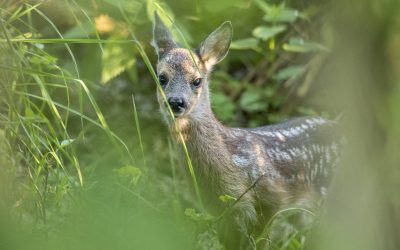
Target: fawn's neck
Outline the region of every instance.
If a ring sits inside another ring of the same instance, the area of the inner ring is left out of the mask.
[[[202,100],[191,113],[188,117],[177,118],[172,128],[172,130],[179,142],[183,139],[187,146],[189,151],[190,157],[194,159],[202,165],[226,166],[230,164],[230,158],[225,144],[224,139],[229,131],[229,129],[221,124],[216,118],[212,111],[207,91],[205,92]]]

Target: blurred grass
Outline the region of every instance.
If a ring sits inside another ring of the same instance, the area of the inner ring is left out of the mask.
[[[196,1],[183,4],[179,1],[160,2],[146,1],[21,1],[5,0],[0,5],[0,211],[0,249],[9,249],[181,249],[222,247],[215,230],[220,222],[207,213],[190,190],[193,185],[184,178],[187,170],[170,143],[168,133],[159,116],[154,89],[160,86],[150,62],[155,62],[154,53],[150,45],[152,12],[160,7],[173,21],[173,29],[186,46],[195,45],[224,20],[232,20],[235,32],[233,46],[229,56],[213,73],[213,105],[218,117],[230,125],[257,126],[304,114],[318,114],[333,118],[341,114],[349,137],[348,152],[340,169],[327,208],[311,227],[283,234],[273,243],[266,232],[254,238],[260,241],[266,240],[271,249],[399,249],[400,199],[397,193],[400,182],[399,162],[400,136],[400,80],[398,59],[400,55],[400,5],[394,0],[383,2],[359,1],[349,6],[343,1],[333,3],[329,1]],[[285,216],[278,216],[263,231],[269,232],[286,223]],[[226,199],[227,210],[233,204]]]

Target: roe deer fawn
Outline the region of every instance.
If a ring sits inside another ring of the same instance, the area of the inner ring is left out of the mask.
[[[181,133],[190,154],[202,190],[206,190],[212,199],[209,203],[214,204],[218,203],[218,196],[226,194],[240,199],[235,205],[235,212],[248,223],[253,224],[258,222],[261,209],[264,214],[291,205],[306,206],[310,209],[321,200],[325,194],[332,175],[332,171],[337,161],[339,152],[339,137],[334,134],[336,123],[317,117],[305,117],[295,119],[279,124],[255,128],[232,128],[222,125],[213,114],[210,103],[209,90],[209,81],[212,67],[227,55],[232,36],[232,27],[230,22],[225,22],[205,39],[197,49],[192,52],[178,45],[174,40],[170,32],[155,12],[153,35],[153,44],[158,55],[157,74],[164,95],[158,90],[158,101],[172,134]],[[169,107],[172,111],[174,119],[170,116]]]

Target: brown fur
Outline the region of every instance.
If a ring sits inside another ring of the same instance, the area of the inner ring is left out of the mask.
[[[210,107],[209,92],[209,77],[213,65],[224,58],[228,50],[232,34],[230,23],[224,24],[210,35],[195,53],[179,47],[173,40],[168,30],[156,15],[154,34],[154,45],[158,54],[157,72],[168,77],[168,84],[163,88],[166,98],[158,91],[158,99],[166,121],[173,136],[180,141],[181,137],[187,145],[203,194],[207,194],[210,205],[221,204],[217,196],[227,194],[240,199],[236,205],[237,212],[249,223],[254,224],[260,221],[260,213],[266,216],[277,209],[295,205],[310,208],[314,208],[324,194],[331,177],[331,170],[336,163],[338,153],[336,149],[338,142],[333,132],[335,127],[335,123],[318,118],[302,118],[280,124],[253,129],[229,128],[221,124],[215,117]],[[179,97],[188,104],[183,112],[172,117],[165,103],[171,97]],[[192,85],[193,80],[202,77],[202,84],[198,88]]]

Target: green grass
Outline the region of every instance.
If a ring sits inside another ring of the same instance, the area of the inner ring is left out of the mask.
[[[6,79],[11,86],[2,85],[3,90],[7,92],[7,98],[5,102],[8,117],[3,120],[5,136],[11,145],[8,150],[13,150],[18,144],[22,152],[23,162],[18,162],[14,168],[27,168],[27,179],[20,183],[26,187],[23,193],[14,192],[16,196],[29,196],[23,203],[21,210],[33,210],[37,212],[19,211],[34,220],[41,218],[41,225],[47,227],[51,225],[49,221],[49,211],[57,216],[59,207],[69,202],[67,196],[77,199],[76,192],[80,193],[94,184],[86,181],[82,171],[81,156],[77,144],[90,133],[87,128],[93,125],[100,128],[102,132],[106,134],[108,139],[101,143],[111,143],[114,157],[121,157],[124,161],[125,167],[117,168],[119,178],[127,178],[132,180],[128,186],[118,184],[125,192],[133,195],[141,202],[154,209],[157,213],[161,213],[159,208],[146,198],[132,189],[132,185],[136,184],[143,170],[135,166],[147,167],[146,160],[137,110],[133,98],[133,115],[136,128],[143,160],[143,164],[138,163],[124,141],[112,131],[95,98],[85,81],[81,79],[78,65],[70,44],[103,44],[108,43],[117,44],[121,43],[134,44],[142,57],[157,84],[157,78],[148,58],[140,44],[135,40],[107,40],[87,38],[81,39],[65,39],[54,23],[38,9],[39,5],[33,6],[25,5],[25,8],[13,9],[13,15],[4,15],[3,18],[8,18],[3,27],[4,38],[0,39],[1,44],[7,44],[5,50],[13,53],[3,60],[15,59],[15,64],[2,64],[3,70],[12,74],[12,79]],[[16,38],[14,32],[20,32],[11,24],[20,21],[31,34],[35,34],[34,27],[22,20],[32,12],[38,13],[55,31],[59,38],[24,38],[22,33]],[[75,73],[72,75],[57,64],[53,57],[35,44],[60,44],[64,46],[71,59]],[[77,134],[71,135],[68,129],[75,120],[80,120],[81,131]],[[55,101],[53,95],[66,95],[61,101]],[[190,166],[194,182],[195,178],[190,159],[187,153],[189,168]],[[29,56],[35,58],[36,62],[28,61]],[[67,219],[60,213],[60,220]],[[15,151],[7,154],[16,155]],[[53,182],[48,179],[56,178]],[[70,96],[73,91],[75,96]],[[2,9],[3,13],[8,10]]]
[[[61,23],[42,2],[34,5],[9,1],[0,4],[0,178],[0,223],[0,243],[11,249],[189,249],[199,244],[205,248],[223,248],[215,232],[228,220],[235,202],[226,196],[226,210],[220,215],[210,215],[203,205],[193,165],[184,141],[181,135],[184,162],[179,161],[178,155],[158,114],[154,90],[158,90],[165,97],[151,62],[154,58],[149,42],[151,18],[145,10],[156,9],[169,20],[186,48],[210,29],[204,22],[223,19],[243,13],[242,23],[234,19],[237,47],[214,74],[215,98],[223,104],[215,110],[228,124],[254,126],[301,114],[325,113],[333,118],[349,106],[355,109],[348,119],[355,143],[344,167],[347,178],[338,177],[340,185],[334,196],[341,202],[327,202],[331,216],[323,217],[301,208],[291,208],[280,211],[269,220],[259,235],[240,234],[250,249],[265,245],[272,249],[357,249],[358,244],[370,249],[383,244],[389,249],[396,249],[396,243],[382,221],[391,220],[380,210],[400,208],[396,192],[400,178],[395,167],[398,162],[398,109],[399,101],[398,72],[387,66],[393,82],[382,87],[371,81],[358,79],[353,73],[374,67],[362,60],[358,61],[348,55],[361,53],[347,48],[368,47],[369,40],[341,44],[343,50],[325,50],[309,38],[320,30],[314,26],[314,12],[324,13],[320,5],[313,3],[306,7],[289,0],[286,5],[276,5],[261,1],[248,2],[235,1],[234,7],[223,6],[230,1],[222,1],[217,5],[195,1],[193,10],[184,15],[178,12],[181,3],[144,1],[100,1],[96,7],[87,1],[72,1],[59,2],[64,9],[72,24]],[[306,62],[330,51],[337,51],[337,75],[323,72],[323,79],[351,84],[339,89],[325,85],[319,86],[315,72],[321,69]],[[382,5],[379,13],[371,11],[387,41],[382,47],[396,55],[400,50],[396,42],[398,31],[387,30],[397,22],[388,5]],[[117,33],[101,34],[96,28],[96,16],[108,13],[119,29],[127,29],[127,36]],[[130,52],[118,54],[122,58],[112,70],[102,67],[101,56],[112,51],[112,45]],[[371,234],[358,220],[355,227],[349,225],[354,217],[362,222],[364,216],[373,222],[367,226],[383,228],[378,236],[384,243],[378,244],[367,239]],[[275,25],[284,25],[284,31],[267,38],[251,31],[261,25],[266,30],[271,25],[264,20],[273,17]],[[294,228],[287,222],[299,214],[315,217],[314,223],[304,228]],[[333,90],[326,95],[312,98],[313,91],[326,88]],[[329,41],[331,27],[327,24],[320,40]],[[379,131],[377,146],[367,140],[374,131]],[[100,73],[119,72],[103,83]],[[298,9],[301,15],[293,22],[281,21],[292,16]],[[378,61],[387,57],[377,52],[370,56]],[[336,91],[341,100],[326,101]],[[373,75],[368,76],[388,77],[383,70]],[[374,107],[362,98],[371,95]],[[354,199],[365,205],[357,211]],[[339,242],[332,243],[331,235],[338,236]],[[390,204],[380,207],[373,200]],[[15,235],[27,236],[23,243]],[[360,114],[372,114],[370,121]],[[374,167],[380,165],[384,169],[378,172]],[[76,37],[68,37],[72,28]],[[340,211],[337,220],[332,211]],[[313,101],[322,105],[318,111]],[[343,63],[353,70],[342,69]],[[295,53],[287,48],[299,48]],[[374,184],[387,180],[382,186]],[[347,236],[356,231],[354,238]],[[335,36],[333,41],[343,42]],[[381,95],[372,95],[378,90]],[[190,179],[184,178],[187,171]]]

